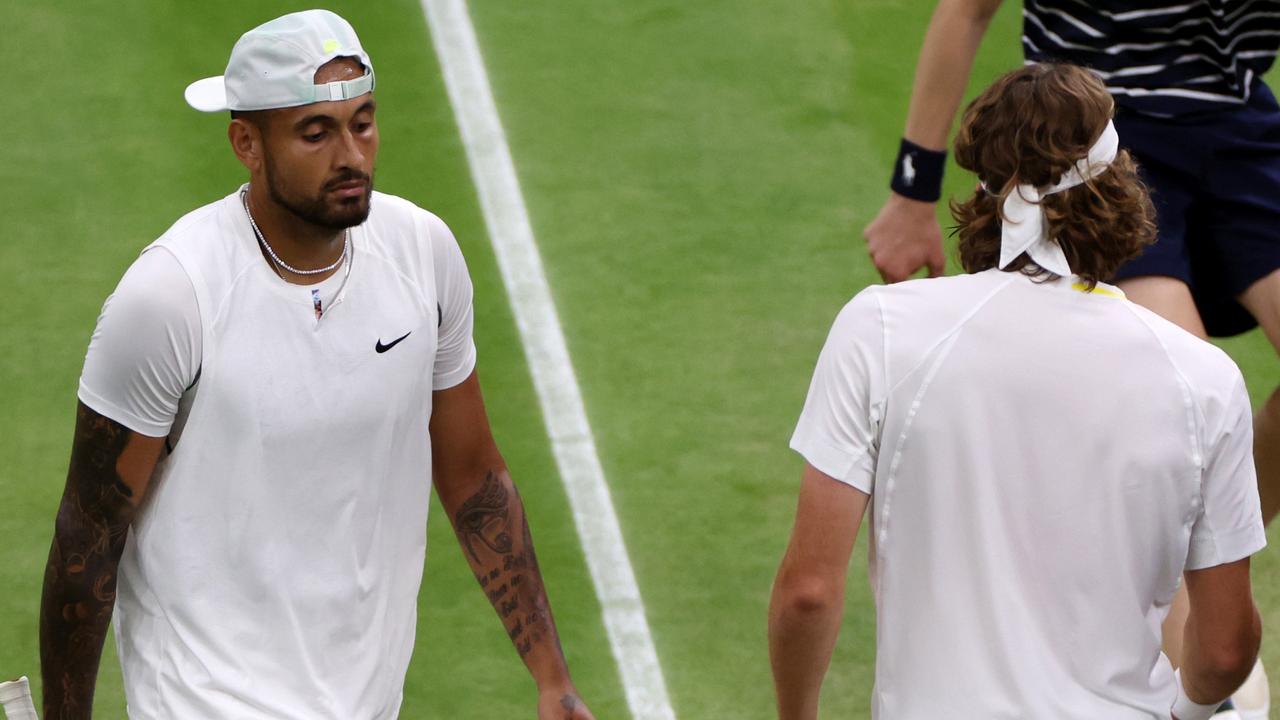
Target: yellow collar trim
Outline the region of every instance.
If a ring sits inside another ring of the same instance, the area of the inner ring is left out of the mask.
[[[1119,299],[1126,299],[1125,294],[1120,289],[1100,284],[1096,285],[1091,291],[1086,283],[1077,281],[1071,285],[1071,289],[1089,294],[1094,294]]]

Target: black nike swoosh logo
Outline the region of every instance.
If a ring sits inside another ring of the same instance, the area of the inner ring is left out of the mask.
[[[384,353],[405,339],[413,331],[410,331],[399,337],[387,344],[383,344],[379,338],[375,346],[375,351],[380,354]]]

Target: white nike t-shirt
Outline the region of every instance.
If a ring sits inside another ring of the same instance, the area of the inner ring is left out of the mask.
[[[872,715],[879,720],[935,720],[939,718],[1168,719],[1175,692],[1172,669],[1161,651],[1161,625],[1183,572],[1246,558],[1265,546],[1253,463],[1251,414],[1240,371],[1225,354],[1102,285],[1090,294],[1069,277],[1039,284],[1022,274],[995,271],[867,288],[838,315],[820,358],[791,446],[821,472],[870,494],[871,577],[877,608],[877,653]]]
[[[433,392],[462,383],[473,371],[471,284],[456,240],[442,220],[400,198],[375,192],[369,219],[352,230],[351,267],[314,286],[291,285],[276,275],[262,257],[237,193],[184,216],[138,258],[105,304],[86,357],[78,396],[89,407],[141,434],[170,440],[128,538],[120,569],[115,626],[131,718],[395,718],[415,635],[416,603],[423,567],[431,476],[429,425]]]

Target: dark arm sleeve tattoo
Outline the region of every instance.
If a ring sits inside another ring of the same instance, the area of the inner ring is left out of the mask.
[[[130,430],[80,404],[66,486],[56,518],[55,530],[45,575],[40,616],[40,641],[45,720],[59,720],[90,717],[100,656],[115,600],[117,567],[136,505],[132,492],[120,477],[115,467],[130,438]]]
[[[539,568],[522,502],[508,474],[504,471],[488,471],[480,489],[460,505],[453,516],[454,528],[477,580],[500,617],[521,659],[544,647],[551,649],[556,660],[563,665],[563,657]]]

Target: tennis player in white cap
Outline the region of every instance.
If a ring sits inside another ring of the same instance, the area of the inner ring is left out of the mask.
[[[104,633],[113,614],[130,718],[281,718],[390,719],[401,713],[403,682],[415,640],[416,603],[423,571],[429,494],[433,481],[472,569],[538,687],[538,718],[591,718],[571,682],[538,566],[523,505],[491,436],[475,371],[471,283],[456,240],[442,220],[405,200],[372,190],[378,139],[372,63],[349,24],[331,12],[313,10],[280,17],[246,33],[233,48],[225,74],[191,84],[185,97],[198,111],[231,111],[229,145],[250,174],[248,184],[182,218],[140,255],[104,305],[85,360],[69,474],[57,520],[42,602],[41,643],[45,717],[89,718]]]
[[[972,198],[953,206],[965,275],[867,288],[842,309],[822,350],[792,445],[806,460],[793,536],[775,582],[768,627],[780,718],[813,718],[841,618],[847,563],[866,508],[877,631],[872,717],[881,720],[956,718],[1153,719],[1205,720],[1253,669],[1261,630],[1249,580],[1249,557],[1265,545],[1253,463],[1251,413],[1241,374],[1225,354],[1098,281],[1154,239],[1152,204],[1111,124],[1112,100],[1099,80],[1078,66],[1030,65],[1002,77],[968,107],[956,142],[957,161],[982,181]],[[1191,603],[1181,667],[1176,674],[1161,650],[1161,624],[1184,573]]]

